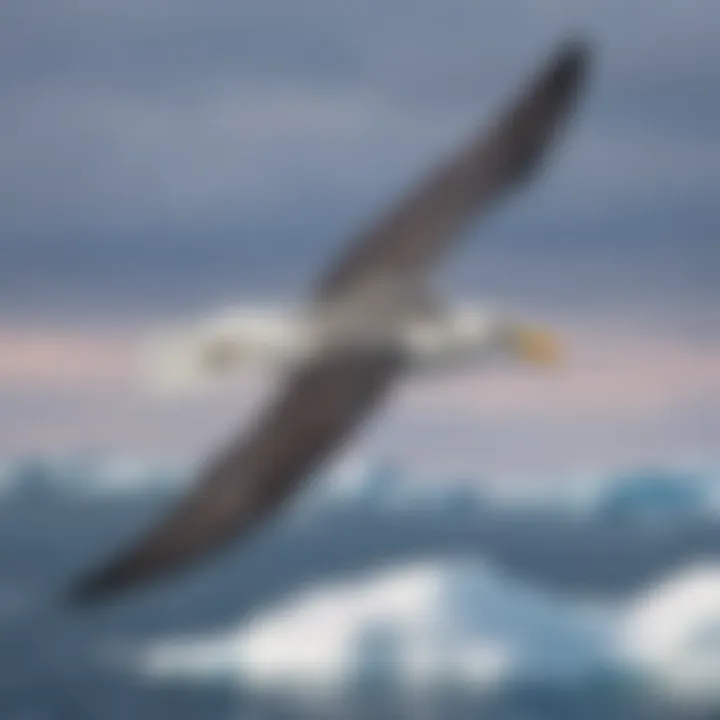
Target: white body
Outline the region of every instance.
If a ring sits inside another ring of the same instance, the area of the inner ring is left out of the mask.
[[[327,341],[328,325],[310,313],[281,307],[248,305],[234,308],[200,321],[193,325],[163,334],[150,342],[144,366],[155,386],[170,389],[180,389],[216,380],[228,379],[250,368],[281,369],[292,365],[320,351]],[[527,353],[529,346],[519,347],[518,340],[529,337],[529,329],[477,307],[464,305],[430,315],[416,316],[404,321],[394,333],[393,342],[398,344],[406,354],[409,369],[416,372],[433,373],[475,365],[498,356]]]

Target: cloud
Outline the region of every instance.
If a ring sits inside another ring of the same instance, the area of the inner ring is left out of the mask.
[[[5,321],[79,324],[86,316],[109,324],[182,314],[235,297],[299,293],[361,227],[447,150],[491,117],[559,40],[580,30],[596,42],[599,53],[590,94],[546,177],[483,228],[483,242],[469,243],[449,276],[451,288],[465,287],[542,312],[551,307],[576,327],[602,316],[629,317],[648,342],[605,362],[602,348],[589,344],[580,364],[567,370],[562,380],[494,377],[416,393],[416,401],[451,424],[462,414],[505,449],[518,432],[535,458],[554,443],[537,428],[537,417],[547,417],[546,432],[571,434],[574,447],[612,452],[631,435],[639,447],[659,447],[671,433],[704,446],[717,422],[707,398],[716,387],[714,348],[696,349],[712,331],[720,267],[715,189],[720,181],[718,130],[716,4],[709,0],[532,0],[492,0],[488,2],[397,0],[339,3],[322,0],[207,1],[201,8],[185,0],[116,0],[24,3],[10,0],[0,28],[0,156],[0,304]],[[161,434],[163,444],[183,435],[201,444],[189,404],[182,419],[146,409],[146,400],[132,391],[124,342],[103,331],[96,338],[6,339],[14,347],[0,363],[0,391],[18,420],[0,419],[8,445],[37,443],[125,437],[146,444]],[[426,417],[429,444],[444,434]],[[686,341],[659,340],[658,330]]]
[[[720,345],[713,343],[698,345],[679,338],[629,334],[617,330],[613,333],[576,330],[567,334],[567,356],[562,367],[544,370],[517,365],[513,367],[480,367],[445,376],[409,380],[405,401],[412,407],[421,407],[427,411],[444,409],[501,420],[520,416],[526,419],[555,418],[655,417],[684,405],[691,406],[720,393]],[[0,389],[18,391],[44,388],[59,390],[80,386],[108,389],[118,382],[139,392],[144,389],[139,355],[143,334],[120,336],[95,332],[24,330],[4,330],[0,335],[3,353],[0,363]],[[256,375],[248,374],[239,380],[239,385],[255,383]]]
[[[715,452],[715,433],[720,421],[713,399],[720,393],[720,346],[713,342],[699,343],[678,337],[647,334],[638,337],[618,329],[576,330],[567,332],[569,358],[565,367],[549,374],[520,367],[471,370],[456,377],[405,381],[380,417],[358,438],[357,446],[369,453],[403,458],[410,466],[509,468],[523,471],[533,467],[556,468],[677,460],[679,455]],[[271,375],[245,375],[229,386],[201,394],[166,398],[149,394],[138,372],[136,343],[142,335],[26,331],[3,332],[4,359],[0,363],[0,427],[5,451],[41,451],[96,447],[119,451],[174,453],[188,459],[206,454],[222,439],[247,426],[272,389]]]
[[[99,383],[101,387],[107,387],[119,381],[126,381],[132,368],[132,348],[125,339],[111,336],[101,336],[79,332],[45,331],[22,329],[0,330],[0,346],[2,350],[0,357],[0,389],[19,391],[88,386]]]
[[[653,33],[642,32],[648,21],[645,2],[596,4],[519,1],[471,6],[458,0],[440,7],[427,2],[335,6],[325,0],[303,3],[303,9],[277,0],[268,4],[211,2],[200,12],[184,3],[46,5],[45,12],[16,10],[5,28],[4,66],[13,68],[0,92],[6,110],[0,128],[3,226],[29,242],[72,244],[72,236],[116,238],[118,234],[176,234],[189,227],[205,236],[250,223],[268,224],[279,209],[296,223],[300,207],[319,218],[328,211],[328,197],[360,212],[372,204],[374,186],[384,193],[486,116],[576,22],[599,34],[601,55],[597,87],[588,103],[582,130],[561,187],[565,208],[575,204],[575,188],[596,200],[600,189],[605,210],[638,197],[666,199],[678,192],[677,177],[705,183],[719,176],[713,136],[698,137],[690,121],[652,142],[653,128],[666,127],[664,115],[643,110],[658,96],[672,109],[678,92],[705,67],[697,58],[718,57],[697,13],[713,13],[697,0],[682,7],[668,0],[653,5]],[[638,106],[625,100],[639,86],[641,96],[655,92]],[[705,95],[694,98],[696,105],[715,102]]]

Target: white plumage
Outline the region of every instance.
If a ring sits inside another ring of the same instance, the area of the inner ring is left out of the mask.
[[[151,338],[144,349],[142,372],[153,388],[173,391],[196,390],[217,382],[231,379],[251,368],[276,370],[286,368],[324,350],[333,337],[326,319],[309,312],[274,306],[246,305],[232,308],[200,320],[186,327],[160,333]],[[398,344],[406,355],[409,369],[418,373],[442,373],[486,363],[521,359],[543,364],[555,361],[558,347],[548,332],[467,302],[437,312],[410,315],[393,333],[391,341]],[[353,334],[348,331],[339,342],[349,342]]]

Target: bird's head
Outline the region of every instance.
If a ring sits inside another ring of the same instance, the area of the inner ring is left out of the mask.
[[[562,359],[561,344],[556,334],[546,327],[477,305],[464,303],[438,319],[420,323],[412,327],[409,337],[412,356],[420,367],[431,369],[499,362],[503,364],[514,361],[546,368],[558,365]]]
[[[510,321],[503,324],[499,334],[499,338],[503,351],[512,358],[537,366],[546,367],[553,367],[559,365],[563,358],[561,343],[557,334],[546,327],[523,321]]]

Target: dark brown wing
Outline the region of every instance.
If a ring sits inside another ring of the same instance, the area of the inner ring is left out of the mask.
[[[361,237],[330,271],[322,277],[317,289],[318,298],[322,300],[334,298],[377,274],[394,276],[424,271],[445,248],[471,215],[481,210],[491,201],[529,177],[538,166],[553,137],[570,114],[586,71],[589,53],[583,45],[574,43],[564,46],[545,68],[535,77],[519,98],[488,132],[484,132],[430,177],[375,227]]]
[[[330,355],[298,370],[290,379],[278,400],[260,420],[255,430],[244,439],[231,445],[219,460],[207,469],[195,491],[158,527],[127,552],[82,580],[71,594],[73,601],[89,602],[175,570],[254,526],[274,509],[348,437],[353,429],[379,401],[400,368],[401,360],[391,353],[356,352]]]
[[[162,524],[128,552],[83,580],[72,594],[75,600],[90,601],[177,569],[257,524],[342,443],[382,396],[403,364],[398,356],[357,351],[350,353],[329,355],[295,372],[277,403],[261,418],[257,429],[245,439],[233,445],[206,472],[195,492]],[[318,294],[322,300],[344,293],[380,272],[398,276],[426,268],[470,213],[529,175],[574,100],[586,62],[586,52],[582,47],[565,48],[489,135],[472,145],[428,181],[408,202],[365,238],[320,282]]]

